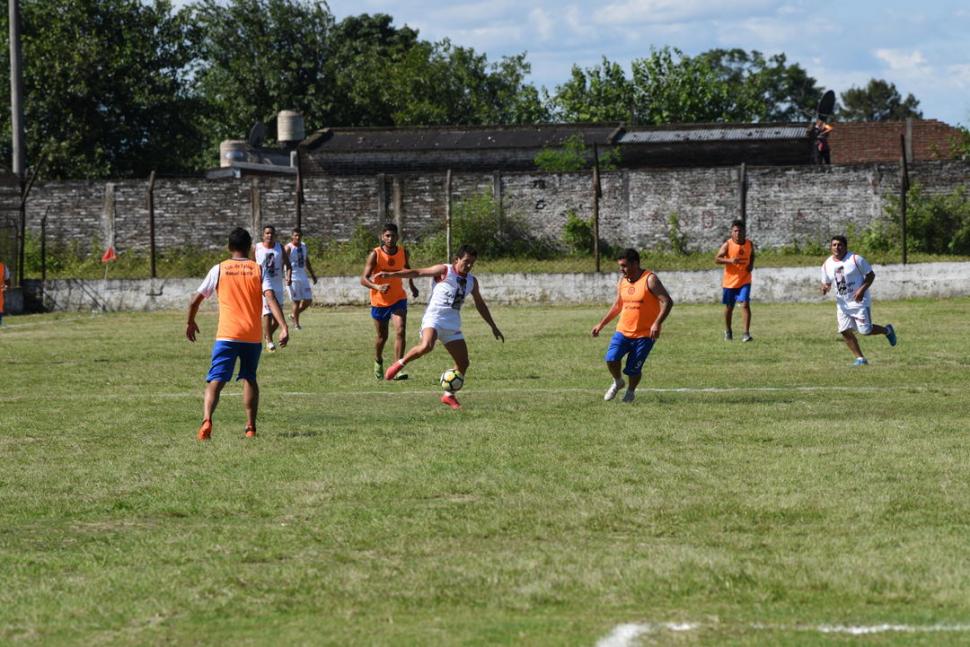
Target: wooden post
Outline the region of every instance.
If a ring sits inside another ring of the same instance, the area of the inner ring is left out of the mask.
[[[900,205],[902,249],[902,264],[907,264],[908,257],[907,250],[907,196],[909,185],[907,158],[907,144],[905,135],[901,133],[901,155],[900,178]]]
[[[387,214],[386,175],[380,172],[376,177],[377,201],[377,214],[380,226],[386,222]]]
[[[296,152],[296,171],[297,169],[295,188],[295,205],[296,227],[302,229],[302,214],[303,192],[302,167],[300,149],[298,145]]]
[[[394,221],[398,228],[399,237],[403,239],[403,220],[402,216],[403,208],[403,202],[402,183],[400,177],[395,175],[392,180],[392,202],[394,214]]]
[[[150,266],[150,278],[154,279],[157,278],[156,263],[156,233],[155,228],[154,189],[156,176],[156,172],[154,169],[150,174],[147,195],[147,205],[149,220]]]
[[[599,273],[601,270],[601,263],[599,243],[599,200],[602,194],[599,169],[598,146],[594,142],[593,152],[594,156],[593,175],[593,195],[592,232],[594,240],[593,245],[595,272]]]
[[[46,232],[47,218],[49,207],[46,210],[41,222],[41,288],[40,301],[42,308],[44,301],[44,294],[46,286],[47,263],[46,242]]]
[[[251,202],[251,213],[253,237],[257,241],[261,239],[260,231],[261,229],[261,198],[258,178],[254,176],[251,180],[251,188],[250,192]]]
[[[494,171],[492,181],[492,194],[496,207],[497,229],[500,234],[503,232],[503,219],[504,215],[503,210],[503,198],[501,177],[501,173],[498,171]]]
[[[452,172],[449,168],[446,172],[445,185],[445,217],[446,239],[446,262],[450,262],[452,258],[451,219],[451,201],[452,179]]]
[[[746,196],[747,192],[746,169],[746,164],[742,162],[740,166],[739,173],[739,219],[746,224]]]

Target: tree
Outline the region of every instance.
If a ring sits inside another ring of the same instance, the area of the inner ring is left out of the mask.
[[[24,100],[28,164],[36,164],[42,155],[45,159],[43,175],[54,178],[145,177],[153,168],[166,172],[182,172],[191,169],[202,138],[193,121],[201,106],[185,90],[185,71],[192,58],[183,17],[173,13],[169,0],[157,0],[148,6],[137,0],[29,0],[22,3],[22,43],[24,55]],[[2,61],[2,101],[9,105],[9,48],[4,46]],[[10,136],[10,113],[6,110],[1,118],[7,143]],[[10,144],[4,143],[3,162],[9,165]],[[3,16],[3,34],[8,34],[6,15]]]
[[[842,105],[838,112],[838,116],[844,121],[877,121],[902,120],[910,117],[918,119],[922,117],[922,111],[918,110],[919,102],[912,94],[908,94],[904,101],[894,84],[880,79],[871,79],[865,88],[853,87],[841,94]]]
[[[193,28],[192,35],[199,57],[194,68],[194,90],[207,107],[201,126],[207,134],[211,160],[222,139],[243,137],[255,121],[272,121],[281,109],[293,109],[301,113],[308,124],[324,124],[331,115],[335,99],[328,65],[331,52],[331,35],[334,24],[333,16],[323,3],[300,0],[230,0],[224,4],[219,0],[201,0],[185,9]]]
[[[634,105],[633,84],[627,79],[622,66],[603,57],[599,66],[583,69],[574,65],[571,71],[571,78],[561,85],[557,86],[555,94],[551,97],[547,95],[547,102],[556,118],[565,122],[589,122],[632,121]]]
[[[686,56],[680,50],[666,47],[658,50],[652,48],[650,56],[632,61],[632,74],[636,122],[657,125],[676,123],[730,121],[731,107],[734,101],[733,90],[727,81],[718,77],[713,69],[701,59]]]

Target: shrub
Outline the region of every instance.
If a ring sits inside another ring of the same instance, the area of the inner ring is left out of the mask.
[[[688,253],[687,244],[688,239],[686,233],[682,232],[680,228],[680,220],[678,214],[675,212],[670,214],[668,221],[668,238],[671,249],[676,255],[685,255]]]
[[[959,187],[949,194],[941,195],[926,194],[920,184],[914,184],[907,193],[907,233],[908,247],[911,251],[944,254],[970,254],[970,204],[965,187]],[[879,234],[893,241],[901,241],[901,212],[899,199],[894,196],[888,200],[886,211],[889,221],[880,221],[877,226],[882,228]]]

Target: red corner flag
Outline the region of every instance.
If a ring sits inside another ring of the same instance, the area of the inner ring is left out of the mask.
[[[108,263],[116,259],[117,255],[113,246],[109,246],[104,253],[101,258],[101,263]]]

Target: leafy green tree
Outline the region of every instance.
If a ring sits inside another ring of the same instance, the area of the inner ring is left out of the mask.
[[[627,79],[622,67],[604,57],[598,66],[584,69],[573,65],[570,79],[557,87],[554,95],[546,97],[555,117],[560,121],[579,123],[621,121],[628,122],[632,121],[634,102],[633,84]]]
[[[841,94],[841,107],[838,112],[840,119],[847,121],[876,121],[899,120],[907,118],[922,118],[922,112],[918,110],[919,102],[911,93],[904,100],[894,84],[880,79],[871,79],[865,88],[853,87]]]
[[[684,55],[680,50],[665,47],[651,50],[650,56],[632,61],[632,74],[637,122],[658,125],[674,123],[713,122],[729,120],[734,99],[732,87],[726,80],[719,78],[711,67],[701,60]]]
[[[57,178],[144,177],[154,168],[165,172],[181,172],[191,169],[203,138],[194,121],[202,106],[185,90],[185,74],[193,54],[186,37],[187,27],[183,16],[174,13],[169,0],[156,0],[149,4],[134,0],[24,0],[21,4],[25,118],[28,165],[35,165],[44,156],[44,176]],[[9,106],[9,46],[2,47],[0,101]],[[5,140],[2,150],[2,163],[10,165],[10,111],[0,111]],[[2,33],[8,34],[7,12],[3,14]]]
[[[194,90],[208,107],[201,124],[208,137],[211,159],[221,139],[244,137],[255,121],[272,121],[280,109],[294,109],[302,113],[308,125],[326,123],[334,107],[333,85],[328,66],[334,19],[324,3],[301,0],[202,0],[186,8],[199,58],[194,73]]]

